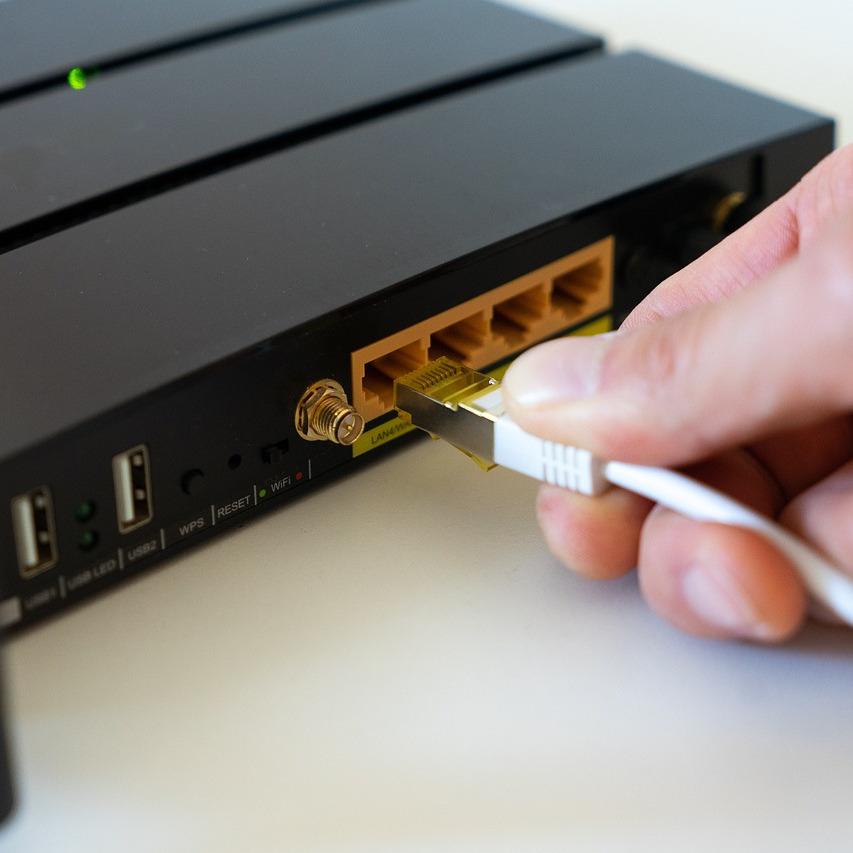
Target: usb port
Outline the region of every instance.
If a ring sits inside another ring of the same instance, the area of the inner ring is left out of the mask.
[[[11,503],[13,523],[19,570],[23,577],[31,577],[56,565],[58,559],[52,498],[48,486],[43,486],[30,492],[16,496]]]
[[[119,533],[127,533],[150,522],[153,516],[151,477],[148,450],[146,445],[140,445],[132,449],[114,456],[112,460],[112,464]]]

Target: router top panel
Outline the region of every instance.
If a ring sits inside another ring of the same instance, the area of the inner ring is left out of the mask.
[[[223,164],[197,162],[218,155],[221,161],[257,153],[258,147],[306,141],[361,119],[365,111],[376,113],[400,107],[400,99],[422,100],[517,68],[599,47],[597,39],[482,2],[459,4],[457,0],[407,0],[349,7],[338,14],[317,16],[161,57],[158,61],[133,65],[96,78],[83,89],[57,88],[0,107],[0,231],[158,175],[172,186],[182,178],[174,170],[212,171]]]
[[[183,43],[194,38],[223,34],[253,23],[321,12],[330,7],[341,7],[360,0],[339,0],[331,3],[317,0],[208,0],[193,3],[152,0],[143,4],[141,14],[136,4],[106,0],[6,0],[0,3],[0,32],[3,38],[3,49],[0,53],[0,98],[9,90],[56,75],[61,80],[75,66],[93,67],[104,62]]]
[[[637,53],[580,60],[522,75],[416,108],[223,172],[0,255],[0,363],[13,366],[0,374],[0,399],[7,414],[0,421],[0,459],[91,417],[282,333],[288,333],[424,273],[628,193],[700,167],[727,152],[743,150],[823,126],[831,136],[831,123],[817,116]]]

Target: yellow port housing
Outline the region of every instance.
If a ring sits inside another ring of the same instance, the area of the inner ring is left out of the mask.
[[[613,237],[608,237],[494,289],[352,353],[353,406],[369,421],[393,409],[393,383],[395,379],[444,355],[471,368],[483,368],[611,309],[613,302]]]

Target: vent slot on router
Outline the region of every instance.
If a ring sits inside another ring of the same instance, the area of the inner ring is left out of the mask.
[[[608,237],[466,302],[354,352],[352,356],[353,406],[369,421],[384,414],[393,408],[393,380],[441,356],[447,356],[472,368],[483,368],[613,308],[613,237]]]

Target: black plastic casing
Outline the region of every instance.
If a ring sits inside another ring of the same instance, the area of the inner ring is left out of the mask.
[[[34,151],[44,130],[40,158],[2,141],[20,192],[5,207],[0,242],[0,364],[0,548],[1,616],[12,629],[33,622],[305,491],[371,456],[328,443],[304,442],[294,431],[294,409],[304,389],[318,379],[333,378],[351,391],[350,353],[612,234],[616,245],[613,321],[617,323],[657,281],[719,237],[708,230],[714,203],[734,192],[744,192],[753,211],[782,194],[832,147],[832,123],[821,117],[643,55],[603,55],[600,40],[488,4],[400,0],[359,4],[121,67],[75,91],[57,86],[0,105],[0,117],[27,116],[19,125]],[[26,579],[18,569],[9,504],[15,496],[45,484],[53,495],[58,565]],[[118,533],[111,467],[112,456],[143,443],[150,453],[154,519],[131,534]],[[299,35],[309,42],[300,52],[276,50],[277,38],[294,46]],[[214,71],[234,68],[235,87]],[[78,518],[84,504],[95,514]]]

